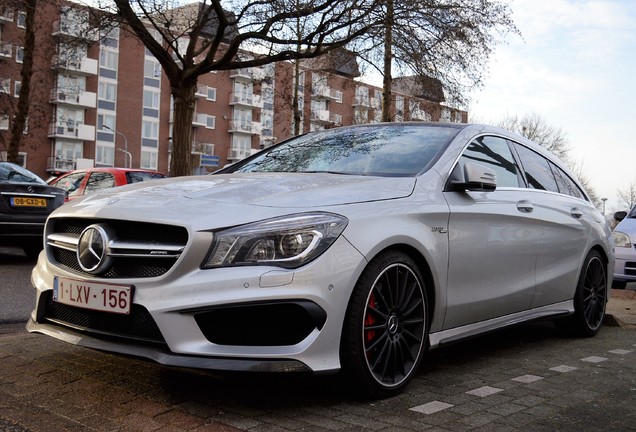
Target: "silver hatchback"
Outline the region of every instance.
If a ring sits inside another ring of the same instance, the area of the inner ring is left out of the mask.
[[[27,329],[83,346],[149,358],[164,364],[221,370],[332,373],[343,371],[361,393],[377,397],[397,394],[411,381],[428,349],[528,320],[551,318],[580,336],[596,335],[603,321],[614,259],[609,226],[570,171],[550,154],[520,136],[484,125],[401,123],[345,127],[305,134],[264,150],[213,175],[166,179],[126,186],[70,202],[51,215],[45,228],[46,248],[32,274],[38,298]]]

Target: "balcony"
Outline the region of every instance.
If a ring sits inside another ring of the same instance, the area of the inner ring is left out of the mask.
[[[258,134],[261,132],[261,127],[260,123],[250,121],[240,120],[231,120],[229,126],[228,132],[233,133]]]
[[[230,78],[245,81],[263,80],[265,76],[265,72],[264,68],[256,67],[248,68],[235,69],[230,71]]]
[[[96,28],[90,28],[88,22],[75,22],[69,19],[61,19],[53,22],[53,30],[52,35],[58,37],[84,40],[88,42],[95,42],[100,38]]]
[[[198,86],[197,84],[197,89],[195,93],[195,97],[200,98],[207,98],[208,94],[208,86],[203,84],[199,84]]]
[[[192,124],[193,127],[203,127],[211,129],[215,129],[215,121],[217,117],[201,113],[194,113]]]
[[[192,145],[192,149],[191,153],[193,154],[208,155],[214,155],[215,148],[215,144],[209,143],[193,142]]]
[[[75,74],[88,76],[91,75],[97,75],[98,69],[98,60],[85,57],[81,59],[63,59],[57,56],[53,58],[52,67],[61,71],[68,72]]]
[[[67,123],[62,123],[54,122],[49,125],[49,129],[48,138],[57,138],[74,139],[84,141],[95,141],[95,126],[91,125],[79,124],[71,122]]]
[[[97,93],[92,92],[64,89],[52,89],[50,102],[54,104],[67,105],[86,108],[96,108],[97,100]]]
[[[312,98],[320,100],[321,99],[335,100],[337,99],[336,95],[336,91],[325,85],[312,85]]]
[[[48,157],[47,162],[47,172],[60,172],[60,173],[72,171],[76,169],[76,161],[69,159],[62,159],[52,156],[54,157]]]
[[[14,12],[12,8],[7,6],[3,6],[1,7],[0,8],[0,23],[3,22],[13,22],[14,18]]]
[[[0,42],[0,58],[12,58],[12,54],[13,52],[12,47],[12,43],[8,42]]]
[[[371,106],[370,100],[368,95],[356,95],[354,98],[352,106],[356,107],[357,106],[370,108]]]
[[[252,108],[263,108],[263,103],[261,97],[257,95],[249,94],[241,92],[235,92],[230,94],[230,105],[239,105]]]

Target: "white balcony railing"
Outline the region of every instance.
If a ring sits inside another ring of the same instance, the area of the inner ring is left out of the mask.
[[[91,125],[80,124],[72,122],[63,123],[55,122],[49,125],[49,132],[48,136],[51,138],[63,138],[76,139],[84,141],[95,141],[95,126]]]

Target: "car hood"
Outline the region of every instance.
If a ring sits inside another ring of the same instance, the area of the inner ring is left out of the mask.
[[[191,224],[197,225],[194,221],[204,219],[208,221],[218,216],[227,225],[229,220],[232,225],[288,213],[305,211],[314,208],[321,208],[356,203],[402,198],[411,195],[416,182],[415,178],[370,177],[323,174],[260,173],[256,174],[229,174],[171,178],[119,187],[67,203],[57,214],[64,213],[75,216],[152,220],[156,222]]]
[[[636,218],[625,218],[616,226],[615,231],[622,232],[630,236],[631,241],[634,242],[636,235]]]

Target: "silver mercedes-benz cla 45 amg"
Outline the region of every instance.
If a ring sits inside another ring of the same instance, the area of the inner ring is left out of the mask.
[[[31,276],[38,298],[27,328],[78,345],[148,358],[163,364],[231,371],[343,373],[362,394],[383,398],[400,392],[414,376],[428,349],[524,321],[549,318],[580,336],[596,335],[603,321],[614,259],[609,226],[567,167],[543,149],[516,134],[482,125],[415,123],[352,126],[310,133],[270,147],[211,175],[163,179],[117,188],[70,202],[51,214],[45,228],[46,246]]]

